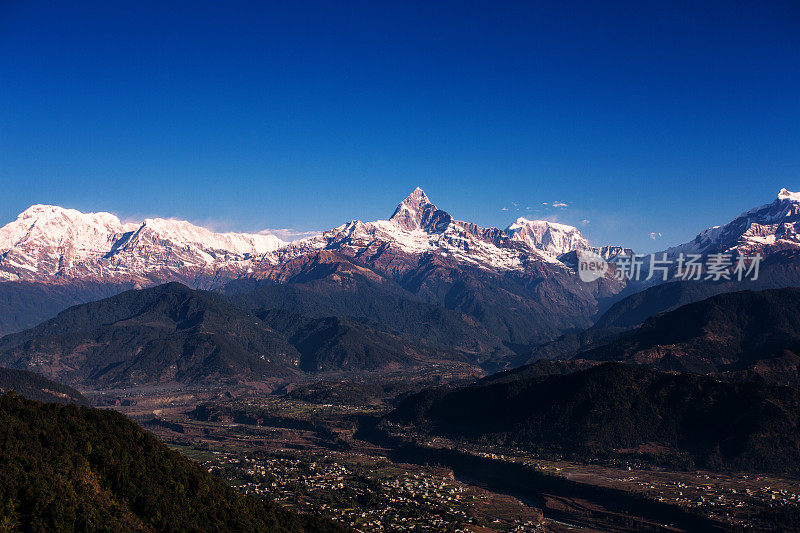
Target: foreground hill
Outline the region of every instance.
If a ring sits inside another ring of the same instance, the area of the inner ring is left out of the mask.
[[[88,405],[88,401],[80,392],[73,388],[53,381],[32,372],[4,368],[0,368],[0,394],[4,394],[12,391],[29,399],[43,402],[72,403],[80,405]]]
[[[274,504],[241,495],[178,453],[171,450],[119,413],[81,407],[33,402],[15,395],[0,396],[0,531],[214,531],[324,532],[345,530],[315,518],[292,513]]]
[[[722,294],[650,318],[633,334],[604,346],[580,353],[575,357],[602,361],[618,360],[652,367],[657,369],[711,373],[736,379],[763,379],[783,384],[800,385],[800,288],[788,288],[756,292],[747,291]]]
[[[742,469],[800,474],[800,392],[793,388],[755,383],[724,383],[709,377],[690,374],[670,374],[617,363],[607,363],[569,374],[548,376],[535,372],[450,391],[431,390],[409,397],[386,419],[392,423],[409,424],[421,431],[463,439],[522,446],[537,452],[562,454],[583,459],[633,457],[671,466]]]

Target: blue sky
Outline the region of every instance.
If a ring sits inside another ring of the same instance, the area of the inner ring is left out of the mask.
[[[264,228],[325,229],[355,218],[369,220],[388,217],[397,203],[417,185],[452,215],[488,226],[504,227],[517,217],[550,218],[580,226],[593,243],[621,243],[645,251],[688,240],[704,227],[728,221],[746,208],[771,201],[781,187],[800,190],[800,7],[797,2],[648,2],[280,2],[45,2],[8,0],[0,4],[0,221],[9,221],[31,203],[52,203],[85,210],[108,210],[128,219],[148,215],[180,217],[227,230],[256,230]]]

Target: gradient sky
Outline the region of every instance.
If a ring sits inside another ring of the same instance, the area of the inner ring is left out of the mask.
[[[10,221],[31,203],[52,203],[89,211],[106,210],[128,219],[153,215],[184,218],[225,230],[289,228],[299,231],[327,229],[352,219],[388,218],[397,203],[417,185],[455,217],[502,228],[518,217],[554,219],[579,226],[594,244],[621,243],[645,252],[688,240],[706,226],[727,222],[743,210],[771,201],[782,186],[800,191],[800,3],[782,2],[654,2],[251,2],[51,2],[0,0],[0,222]]]

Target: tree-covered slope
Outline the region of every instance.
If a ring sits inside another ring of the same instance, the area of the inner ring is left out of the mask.
[[[0,395],[13,391],[29,399],[43,402],[74,403],[80,405],[88,405],[88,400],[76,389],[48,379],[32,372],[4,368],[0,368]]]
[[[69,405],[41,404],[10,393],[0,397],[0,531],[234,531],[309,532],[340,531],[344,529],[313,517],[298,515],[266,501],[246,497],[204,471],[198,465],[167,447],[119,413]]]
[[[374,329],[401,336],[414,342],[420,341],[446,349],[458,351],[477,363],[492,357],[508,356],[510,352],[502,343],[500,338],[488,331],[481,321],[466,313],[433,303],[426,302],[419,296],[366,268],[356,264],[337,254],[326,252],[290,261],[269,272],[270,277],[259,279],[244,279],[233,281],[220,290],[234,303],[254,311],[282,309],[312,318],[343,317],[366,323]]]
[[[275,330],[281,332],[300,354],[300,368],[308,372],[327,371],[351,371],[414,367],[426,362],[440,362],[464,359],[463,355],[453,350],[448,350],[377,329],[356,320],[340,317],[310,318],[280,309],[254,312],[265,323]]]

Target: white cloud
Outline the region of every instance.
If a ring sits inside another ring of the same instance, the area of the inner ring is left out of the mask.
[[[323,232],[319,231],[302,231],[289,228],[278,228],[274,229],[270,228],[259,231],[258,233],[264,235],[273,235],[285,241],[294,241],[319,235]]]
[[[509,208],[508,207],[505,207],[501,208],[501,211],[509,211]]]
[[[652,232],[648,235],[650,239],[655,240],[662,237],[662,233],[660,232]]]
[[[586,219],[581,220],[581,222],[582,225],[586,225],[590,224],[590,220]]]
[[[568,207],[568,204],[563,202],[562,202],[557,201],[553,202],[552,206],[558,208],[564,208]]]

